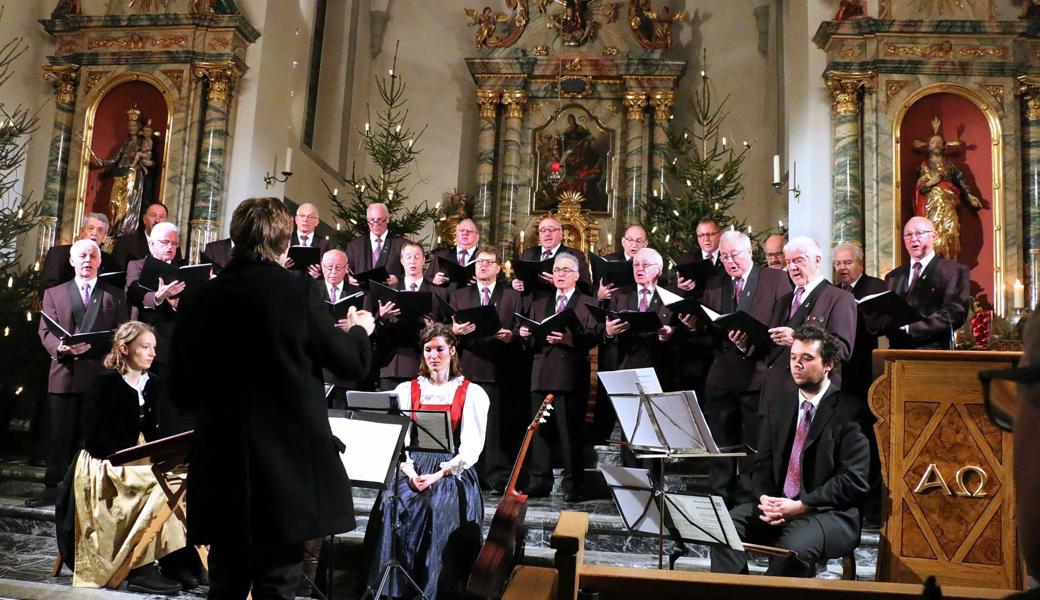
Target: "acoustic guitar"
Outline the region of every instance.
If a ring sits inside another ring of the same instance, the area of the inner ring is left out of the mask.
[[[487,537],[475,561],[466,588],[468,593],[480,598],[490,599],[500,597],[513,568],[523,555],[523,543],[526,531],[523,525],[526,514],[527,495],[519,493],[515,488],[528,448],[539,425],[545,422],[552,408],[553,394],[548,394],[529,426],[511,473],[510,478],[492,520]]]

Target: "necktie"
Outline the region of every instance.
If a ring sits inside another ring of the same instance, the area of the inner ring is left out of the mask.
[[[802,303],[802,296],[804,292],[804,288],[800,286],[795,289],[795,290],[789,315],[789,318],[795,314]]]
[[[89,283],[84,283],[82,287],[82,300],[84,308],[88,307],[90,299],[90,287]]]
[[[566,296],[561,294],[557,298],[556,313],[562,312],[566,309],[567,301]]]
[[[739,303],[743,288],[744,282],[743,277],[738,277],[733,280],[734,290],[734,303],[737,304]]]
[[[643,288],[640,292],[640,299],[638,308],[639,312],[645,312],[649,309],[650,299],[650,295],[651,291],[647,288]]]
[[[301,245],[304,246],[309,246],[309,241],[310,237],[306,235],[302,235],[304,236],[300,236]]]
[[[412,292],[418,291],[419,285],[418,283],[414,283],[414,281],[411,285],[411,291],[414,291]]]
[[[382,249],[382,238],[377,238],[375,247],[372,254],[372,259],[371,263],[373,268],[377,265]]]
[[[460,250],[458,257],[458,261],[460,265],[465,265],[467,261],[468,252],[466,250],[462,250],[461,252]]]
[[[481,306],[487,306],[490,302],[490,290],[486,287],[482,287],[482,293]]]
[[[334,285],[330,290],[330,301],[333,303],[337,302],[338,288]]]
[[[811,423],[811,417],[812,403],[806,399],[801,406],[804,414],[797,427],[784,483],[783,492],[785,497],[793,499],[798,496],[801,490],[801,455]]]
[[[542,254],[541,260],[547,260],[552,257],[551,251],[547,250],[544,250]]]
[[[912,274],[910,282],[907,288],[907,294],[911,293],[916,286],[919,280],[921,272],[921,262],[915,262],[912,267]]]
[[[852,287],[850,284],[846,283],[842,283],[841,287],[842,289],[851,293],[852,291]]]

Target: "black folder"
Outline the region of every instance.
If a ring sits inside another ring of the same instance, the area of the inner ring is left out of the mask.
[[[663,325],[657,312],[650,310],[643,312],[636,310],[611,311],[592,304],[586,304],[587,307],[592,315],[600,322],[605,322],[608,318],[612,320],[619,319],[623,322],[630,324],[630,329],[627,333],[646,333],[657,332]]]
[[[468,286],[475,277],[475,271],[476,261],[474,260],[465,265],[460,265],[456,262],[450,259],[440,256],[436,256],[436,267],[435,272],[441,272],[449,279],[450,283],[454,283],[461,287]]]
[[[674,268],[683,278],[695,280],[698,287],[703,288],[704,283],[713,276],[718,273],[714,264],[708,260],[700,260],[689,263],[681,264],[676,263]]]
[[[476,326],[476,330],[468,335],[476,337],[483,337],[492,336],[502,329],[502,326],[497,307],[492,304],[484,306],[478,306],[454,311],[454,318],[457,323],[470,323]]]
[[[619,287],[635,285],[634,273],[631,261],[625,260],[609,260],[594,254],[590,254],[593,282],[597,286],[601,280],[605,283]]]
[[[557,313],[546,318],[541,321],[536,321],[515,312],[517,324],[525,326],[530,330],[533,337],[540,341],[553,332],[563,332],[569,329],[574,330],[575,315],[571,309],[565,309],[563,312]]]
[[[382,284],[388,279],[389,274],[384,265],[379,267],[358,273],[354,273],[353,276],[358,283],[359,286],[368,288],[368,282],[373,281]]]
[[[879,329],[887,327],[898,328],[922,320],[923,316],[901,296],[892,290],[867,296],[857,301],[859,309],[871,323],[873,329]]]
[[[123,289],[126,287],[126,271],[117,271],[115,272],[100,273],[98,276],[99,280],[107,284]]]
[[[114,330],[109,330],[93,332],[72,333],[63,328],[57,321],[42,311],[41,316],[49,331],[66,345],[70,346],[82,343],[87,343],[91,345],[91,349],[82,356],[93,357],[107,355],[111,348]]]
[[[138,282],[142,287],[150,291],[157,291],[159,285],[158,281],[161,276],[165,285],[175,281],[180,281],[186,284],[185,292],[200,285],[204,282],[209,280],[213,264],[205,263],[194,265],[184,265],[179,268],[161,261],[146,261],[145,265]]]
[[[327,301],[326,303],[329,307],[330,313],[336,321],[345,318],[351,306],[358,310],[364,309],[364,298],[365,294],[362,290],[351,294],[340,298],[334,303]]]
[[[396,290],[372,280],[370,290],[375,301],[384,303],[393,302],[403,318],[415,318],[432,313],[433,303],[433,295],[427,291],[412,291]],[[375,309],[378,310],[378,304],[374,304]]]
[[[726,314],[720,314],[699,303],[698,308],[694,312],[698,317],[715,326],[726,331],[741,331],[747,334],[751,345],[764,349],[773,343],[769,334],[769,326],[756,319],[746,312],[741,310]]]
[[[541,273],[551,274],[555,258],[551,258],[543,261],[519,260],[512,262],[515,278],[524,282],[525,292],[529,292],[538,289],[551,289],[552,285],[540,277]]]
[[[303,271],[307,271],[310,265],[320,265],[321,261],[321,249],[316,246],[303,246],[298,245],[289,247],[288,258],[293,260],[292,270]]]

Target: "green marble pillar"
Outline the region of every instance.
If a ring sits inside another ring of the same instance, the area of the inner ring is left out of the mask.
[[[501,94],[498,90],[476,90],[476,98],[480,111],[478,139],[478,151],[476,177],[477,191],[473,218],[483,240],[494,240],[493,222],[494,212],[495,153],[497,134],[496,116]]]
[[[832,238],[834,242],[852,242],[864,247],[865,238],[864,227],[864,214],[861,110],[862,106],[860,90],[870,85],[871,75],[828,73],[826,81],[833,98],[832,199],[833,218],[832,223]]]
[[[641,207],[645,191],[643,184],[644,144],[644,110],[647,105],[647,96],[643,91],[625,92],[623,100],[626,111],[626,132],[624,152],[624,191],[618,196],[624,200],[618,212],[622,227],[641,223]]]
[[[502,186],[498,201],[495,237],[496,246],[503,249],[511,248],[516,242],[513,237],[518,234],[515,229],[516,214],[522,204],[521,193],[522,186],[520,168],[521,134],[523,113],[527,100],[526,92],[519,90],[502,92],[502,102],[506,107],[503,131]]]
[[[1027,308],[1035,309],[1039,300],[1040,284],[1040,79],[1020,77],[1023,104],[1022,125],[1023,148],[1022,153],[1023,186],[1022,193],[1023,227],[1025,262],[1025,284],[1027,292]]]
[[[41,206],[42,223],[37,245],[37,260],[41,259],[55,242],[59,225],[58,218],[62,211],[63,201],[66,195],[67,177],[75,107],[75,93],[79,67],[74,65],[45,66],[43,77],[55,85],[55,99],[56,109],[50,144],[43,199]]]
[[[190,246],[188,254],[190,262],[194,264],[198,262],[200,253],[207,243],[217,238],[225,200],[225,163],[228,134],[228,117],[234,84],[239,74],[232,64],[220,65],[195,65],[195,76],[207,81],[207,91],[198,156],[196,160],[194,193],[190,218]]]

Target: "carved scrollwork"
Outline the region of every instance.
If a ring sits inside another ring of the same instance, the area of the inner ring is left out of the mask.
[[[651,0],[630,0],[629,11],[629,25],[638,43],[645,48],[652,49],[669,49],[672,43],[671,25],[686,18],[687,14],[683,9],[671,14],[667,6],[660,11],[654,10],[651,4]]]
[[[477,48],[506,48],[512,46],[524,32],[529,21],[529,13],[528,0],[506,0],[506,5],[513,13],[512,18],[506,14],[493,12],[490,6],[486,6],[482,11],[466,8],[465,13],[471,20],[469,25],[477,27],[475,34],[475,40]],[[510,21],[514,24],[512,28],[504,37],[497,35],[498,26]]]
[[[861,105],[860,89],[873,89],[874,74],[870,73],[866,74],[848,74],[832,72],[826,75],[826,84],[832,95],[834,113],[839,116],[859,114]]]
[[[44,67],[43,79],[52,83],[55,87],[55,98],[58,103],[70,105],[74,103],[76,85],[78,77],[79,65],[55,65]]]
[[[231,63],[194,63],[193,68],[193,74],[196,78],[208,81],[209,85],[208,99],[219,104],[228,104],[236,82],[241,74],[237,67]]]
[[[523,113],[528,97],[526,92],[522,90],[510,90],[502,92],[502,104],[506,106],[506,118],[523,118]]]
[[[670,90],[659,90],[652,93],[652,104],[655,110],[655,119],[659,122],[666,122],[671,116],[671,110],[674,103],[674,91]]]
[[[1026,119],[1030,121],[1035,121],[1040,120],[1040,79],[1033,78],[1021,75],[1018,79],[1020,83],[1019,90],[1022,98],[1025,102],[1024,106]]]
[[[643,114],[644,110],[648,104],[647,93],[640,91],[631,91],[625,93],[623,99],[623,103],[627,110],[626,114],[627,120],[638,121],[643,120]]]
[[[501,92],[497,90],[490,90],[478,89],[476,92],[476,100],[478,104],[480,117],[488,119],[494,119],[496,115],[496,110],[501,97]]]

